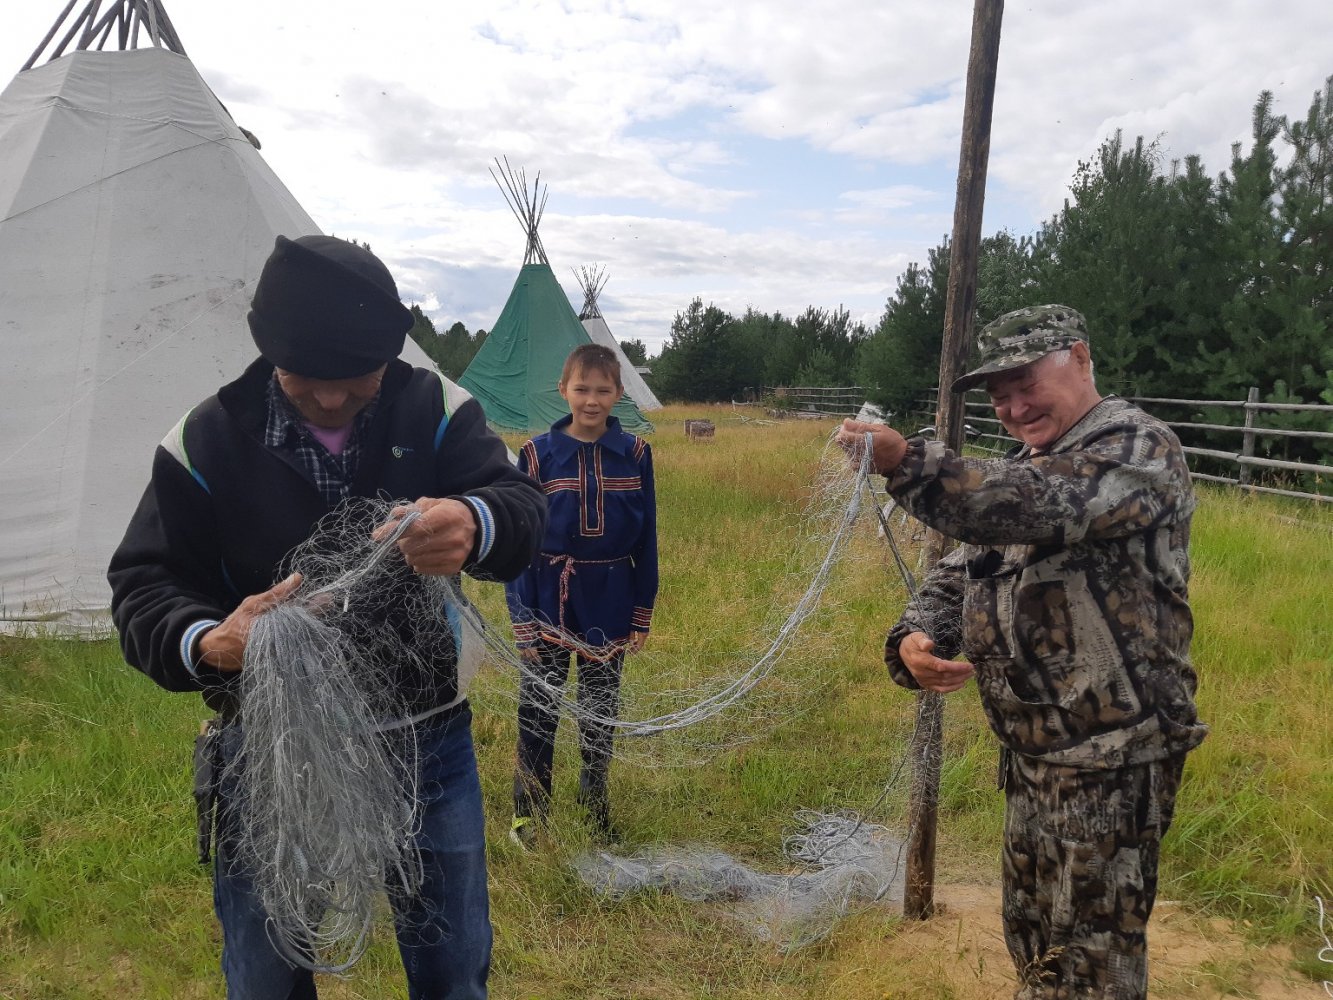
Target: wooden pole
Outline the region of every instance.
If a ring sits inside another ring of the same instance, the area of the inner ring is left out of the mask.
[[[1258,387],[1249,387],[1246,406],[1244,410],[1244,429],[1242,449],[1241,454],[1247,458],[1254,456],[1255,436],[1253,432],[1255,413],[1254,404],[1258,402]],[[1250,476],[1250,467],[1244,463],[1240,463],[1238,474],[1238,484],[1247,486]]]
[[[975,0],[961,142],[954,223],[951,241],[945,325],[939,375],[939,395],[937,411],[937,438],[954,451],[962,450],[964,394],[951,392],[950,385],[965,369],[970,346],[975,305],[978,259],[1003,8],[1003,0]],[[939,778],[942,758],[943,697],[933,692],[922,692],[917,699],[917,719],[912,750],[914,773],[909,810],[911,825],[908,844],[903,913],[908,919],[926,919],[932,915]],[[927,539],[926,564],[933,565],[944,555],[946,540],[934,531]]]
[[[42,40],[40,44],[21,68],[21,72],[30,69],[54,36],[78,0],[68,0],[67,5]]]

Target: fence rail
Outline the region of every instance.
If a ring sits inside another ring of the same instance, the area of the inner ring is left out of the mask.
[[[1251,483],[1251,471],[1258,469],[1321,477],[1333,485],[1333,466],[1260,457],[1254,454],[1256,441],[1265,437],[1323,443],[1333,440],[1333,431],[1301,430],[1258,426],[1256,416],[1262,413],[1309,413],[1328,414],[1333,428],[1333,405],[1258,402],[1258,388],[1251,388],[1246,400],[1198,400],[1157,397],[1125,397],[1155,413],[1162,407],[1241,409],[1244,415],[1243,424],[1220,424],[1162,419],[1175,430],[1242,435],[1240,451],[1182,445],[1195,479],[1231,485],[1257,493],[1273,494],[1333,504],[1333,494],[1310,492]],[[965,420],[972,428],[969,444],[985,453],[1002,454],[1018,443],[1003,430],[988,403],[965,401]],[[906,415],[933,426],[937,405],[938,389],[929,389]],[[1200,468],[1196,458],[1235,466],[1236,475],[1218,475]]]

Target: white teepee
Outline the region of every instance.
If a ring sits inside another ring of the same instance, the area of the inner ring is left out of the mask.
[[[598,299],[608,277],[602,267],[583,266],[574,270],[585,297],[579,317],[593,342],[612,349],[620,361],[625,392],[643,411],[662,409],[662,405],[630,360],[626,356],[610,330],[599,308]]]
[[[238,375],[257,354],[245,320],[253,286],[278,233],[292,238],[320,230],[260,156],[255,139],[238,127],[187,58],[159,0],[118,0],[99,16],[100,0],[92,0],[71,20],[72,1],[51,32],[0,97],[0,345],[5,357],[0,378],[0,632],[16,632],[39,622],[59,633],[98,633],[108,628],[106,566],[147,481],[154,447],[186,410]],[[62,27],[69,29],[43,65],[36,60]],[[426,361],[418,349],[409,360]]]

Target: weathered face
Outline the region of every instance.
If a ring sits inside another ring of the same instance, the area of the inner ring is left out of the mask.
[[[305,420],[317,427],[328,429],[340,429],[350,424],[357,414],[374,399],[378,392],[387,365],[382,365],[371,373],[353,378],[331,380],[311,378],[276,368],[277,377],[281,389]]]
[[[572,417],[571,431],[577,436],[596,437],[604,433],[612,409],[624,393],[611,376],[594,369],[578,369],[571,373],[569,380],[559,383],[559,391],[568,404]]]
[[[1038,452],[1046,450],[1063,436],[1100,398],[1093,383],[1090,358],[1085,344],[1077,343],[1067,350],[1051,353],[1024,367],[991,376],[986,380],[986,388],[997,416],[1008,433]]]

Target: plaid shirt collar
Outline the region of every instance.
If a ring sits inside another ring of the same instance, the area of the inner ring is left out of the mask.
[[[288,452],[295,457],[299,466],[320,492],[327,505],[332,508],[347,497],[355,477],[362,449],[362,444],[378,404],[378,395],[355,416],[352,432],[341,455],[334,456],[311,434],[299,412],[281,390],[275,374],[268,384],[266,400],[267,409],[264,442],[267,447]]]

